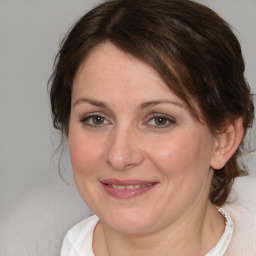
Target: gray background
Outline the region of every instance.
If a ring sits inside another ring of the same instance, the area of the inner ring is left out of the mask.
[[[73,1],[67,0],[46,0],[42,1],[36,0],[0,0],[0,141],[0,220],[5,223],[11,218],[18,218],[19,212],[23,209],[25,202],[31,202],[38,199],[25,200],[39,193],[48,193],[52,188],[56,191],[50,195],[56,195],[60,197],[65,193],[81,203],[72,183],[72,177],[68,160],[65,154],[61,163],[66,171],[64,175],[71,185],[66,185],[60,178],[58,174],[58,165],[59,153],[54,153],[57,146],[59,137],[52,127],[50,113],[50,107],[47,90],[47,81],[51,73],[54,57],[57,52],[60,41],[69,27],[79,16],[99,1],[77,0]],[[246,76],[255,94],[256,87],[256,0],[202,0],[198,2],[208,4],[231,24],[241,43],[246,63]],[[252,153],[244,159],[252,176],[256,174],[256,153]],[[249,137],[251,148],[255,147],[255,130]]]

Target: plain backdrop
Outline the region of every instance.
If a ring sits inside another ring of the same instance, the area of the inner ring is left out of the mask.
[[[59,176],[58,171],[59,154],[54,152],[58,144],[58,134],[52,127],[50,109],[47,88],[47,81],[52,71],[53,62],[61,39],[72,24],[83,13],[100,1],[94,0],[0,0],[0,139],[0,223],[16,212],[20,202],[40,188],[41,190],[48,189],[49,182],[55,187],[72,187],[71,195],[78,198],[72,182],[71,168],[65,154],[60,165],[65,171],[64,175],[70,185],[66,185]],[[199,2],[209,5],[231,24],[241,43],[246,64],[246,77],[254,93],[256,88],[256,0],[200,0]],[[251,175],[256,175],[256,153],[252,153],[244,158]],[[251,149],[255,148],[255,127],[249,138]]]

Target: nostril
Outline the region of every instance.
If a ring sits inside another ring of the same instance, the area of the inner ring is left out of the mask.
[[[110,151],[106,158],[106,162],[110,165],[111,165],[113,169],[120,170],[126,170],[138,165],[142,162],[143,158],[140,152],[135,150],[132,150],[128,151],[128,150],[124,153],[123,151],[122,155],[120,151],[116,153],[112,151],[111,153]]]

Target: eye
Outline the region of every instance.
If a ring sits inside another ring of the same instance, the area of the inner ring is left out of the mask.
[[[155,128],[167,128],[176,123],[176,120],[174,118],[167,116],[163,114],[154,114],[153,117],[151,117],[147,123],[148,126],[151,126]]]
[[[110,121],[109,121],[103,116],[99,114],[92,114],[85,116],[81,121],[84,125],[93,126],[99,126],[106,125],[110,124]]]

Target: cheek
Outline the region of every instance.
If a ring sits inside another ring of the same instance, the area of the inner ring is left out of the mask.
[[[169,140],[163,141],[158,145],[161,145],[160,150],[154,153],[152,150],[151,156],[152,161],[157,168],[163,174],[166,186],[166,191],[167,202],[172,202],[176,209],[181,209],[188,205],[192,204],[203,195],[208,195],[210,183],[208,185],[210,154],[210,147],[206,149],[207,141],[207,136],[203,138],[204,135],[200,136],[195,133],[193,134],[184,132],[181,136],[176,136]]]
[[[70,155],[73,171],[75,175],[79,174],[80,175],[87,175],[93,172],[94,171],[94,167],[96,167],[97,163],[99,163],[98,159],[102,158],[102,153],[101,148],[103,147],[97,146],[98,144],[96,140],[91,138],[91,136],[86,136],[81,132],[70,129],[69,137],[68,139]]]
[[[209,138],[203,134],[199,137],[200,132],[190,133],[183,132],[180,136],[173,136],[173,138],[166,139],[159,142],[159,145],[151,148],[159,148],[158,152],[152,150],[150,155],[155,164],[168,176],[179,176],[184,177],[188,175],[192,178],[199,174],[206,174],[209,169],[211,152],[208,143]]]
[[[78,131],[74,132],[71,130],[68,140],[71,161],[74,178],[75,180],[76,186],[81,196],[84,201],[92,210],[97,212],[97,208],[95,208],[95,203],[98,199],[94,197],[99,193],[95,192],[95,182],[97,182],[97,172],[96,170],[100,169],[98,165],[101,152],[99,152],[99,147],[95,147],[96,142],[89,138],[86,138],[83,133],[79,133]]]

